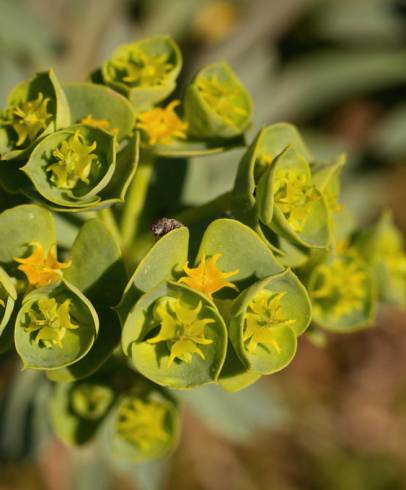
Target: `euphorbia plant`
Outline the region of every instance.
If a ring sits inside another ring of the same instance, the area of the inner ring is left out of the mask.
[[[378,301],[405,305],[406,295],[406,257],[401,236],[388,212],[368,229],[359,230],[340,199],[340,175],[346,160],[342,154],[328,163],[316,161],[295,127],[284,122],[262,128],[248,145],[245,134],[251,127],[252,109],[251,97],[230,66],[223,62],[202,67],[178,98],[173,97],[182,63],[181,52],[172,38],[159,36],[122,46],[84,83],[61,85],[52,70],[40,73],[14,88],[0,117],[0,180],[5,198],[0,221],[0,350],[15,350],[24,368],[43,371],[51,384],[50,419],[57,435],[69,445],[82,445],[103,433],[116,456],[138,462],[167,455],[176,442],[180,423],[176,389],[196,389],[211,382],[230,392],[241,390],[265,375],[275,374],[291,362],[308,327],[344,333],[372,326]],[[147,219],[147,188],[158,160],[175,167],[180,159],[224,152],[235,147],[246,147],[232,189],[213,201],[170,217],[155,216],[153,242],[139,232]],[[70,238],[73,226],[77,237]]]

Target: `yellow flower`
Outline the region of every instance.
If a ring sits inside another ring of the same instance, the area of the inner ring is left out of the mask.
[[[148,144],[151,145],[161,144],[166,145],[171,143],[174,138],[185,139],[188,124],[181,120],[174,110],[180,103],[177,99],[168,104],[166,108],[157,107],[153,109],[140,113],[137,117],[137,127],[145,132],[145,133],[148,138]]]
[[[119,437],[138,447],[142,451],[147,451],[153,446],[158,443],[164,444],[167,441],[169,436],[165,429],[165,422],[166,408],[163,404],[156,401],[144,401],[137,398],[132,398],[119,408],[116,424],[116,429]]]
[[[314,304],[314,309],[325,311],[337,318],[350,314],[357,310],[361,310],[363,306],[367,293],[365,282],[367,278],[366,273],[360,265],[359,260],[355,252],[349,249],[345,255],[339,256],[333,260],[330,264],[321,264],[316,268],[313,283],[309,291]]]
[[[288,326],[293,324],[296,320],[287,319],[282,310],[281,300],[286,293],[284,292],[275,293],[268,290],[262,290],[256,294],[249,304],[246,315],[243,337],[247,349],[249,353],[255,352],[258,344],[269,344],[279,353],[281,348],[274,336],[273,327]]]
[[[184,272],[189,276],[180,278],[178,282],[183,283],[190,287],[199,291],[211,298],[214,293],[226,287],[234,289],[238,291],[238,288],[230,282],[226,281],[226,279],[239,273],[239,269],[229,272],[223,272],[215,265],[222,254],[216,254],[207,260],[203,257],[199,265],[195,268],[189,268],[187,263],[184,267]]]
[[[93,162],[97,159],[97,155],[92,153],[96,148],[96,144],[95,140],[91,145],[86,144],[83,138],[77,130],[72,137],[62,142],[58,149],[54,150],[51,154],[58,160],[47,167],[47,171],[52,173],[50,180],[57,187],[61,189],[73,189],[80,181],[88,184]]]
[[[275,185],[274,189],[275,203],[279,208],[294,231],[300,233],[303,229],[305,221],[309,214],[311,204],[320,197],[315,191],[315,187],[308,183],[305,175],[289,170],[281,170],[275,175]]]
[[[81,417],[88,420],[96,420],[105,414],[113,399],[113,393],[111,389],[106,386],[92,383],[88,383],[81,383],[73,390],[72,397],[72,408]]]
[[[178,299],[168,297],[161,300],[156,304],[154,311],[154,319],[159,323],[160,327],[159,333],[154,337],[147,340],[148,343],[153,344],[161,342],[166,342],[170,350],[170,354],[167,364],[168,369],[176,358],[187,363],[191,363],[193,354],[198,354],[203,360],[206,357],[197,344],[204,345],[210,344],[214,341],[205,337],[205,327],[209,324],[214,323],[214,319],[206,318],[198,319],[202,309],[201,302],[194,308]]]
[[[58,282],[62,276],[61,270],[70,266],[71,262],[58,262],[56,254],[56,244],[52,245],[49,250],[47,256],[45,256],[43,248],[40,242],[34,241],[29,244],[35,248],[32,254],[26,258],[14,258],[15,261],[21,264],[18,267],[26,276],[30,285],[37,287],[45,286],[52,283]]]
[[[114,59],[110,63],[111,67],[118,72],[117,77],[128,85],[139,87],[153,87],[163,84],[167,76],[173,68],[172,64],[168,62],[168,55],[164,54],[148,55],[140,49],[134,47],[125,58]]]
[[[15,145],[20,146],[26,143],[30,143],[47,127],[52,116],[47,110],[47,106],[50,100],[49,98],[44,98],[43,94],[40,92],[35,100],[23,102],[16,106],[8,109],[9,116],[6,122],[7,125],[11,125],[17,134],[18,139]]]
[[[71,302],[68,298],[61,305],[53,298],[43,298],[38,300],[27,314],[29,322],[25,329],[28,333],[37,332],[35,339],[37,346],[41,341],[47,349],[55,346],[62,349],[62,341],[68,329],[78,329],[78,325],[72,323],[70,317],[70,306]]]
[[[118,128],[111,128],[110,130],[110,122],[106,119],[99,119],[93,118],[93,116],[89,114],[80,120],[80,124],[81,124],[104,130],[109,131],[114,134],[118,133]]]
[[[226,123],[233,124],[237,120],[244,120],[248,113],[246,109],[240,106],[239,102],[239,98],[241,94],[241,88],[228,80],[220,80],[219,77],[214,74],[208,77],[199,77],[196,82],[196,86],[202,97],[209,107],[223,119]]]

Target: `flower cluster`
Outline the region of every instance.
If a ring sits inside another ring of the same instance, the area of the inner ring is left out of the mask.
[[[158,36],[122,46],[84,83],[61,85],[52,70],[42,72],[13,89],[0,116],[0,184],[7,197],[1,203],[24,202],[14,207],[3,206],[0,216],[0,352],[14,349],[24,368],[43,371],[52,387],[50,416],[55,432],[66,444],[81,445],[102,434],[116,456],[137,462],[165,456],[176,443],[179,425],[179,405],[171,390],[197,388],[210,382],[231,393],[242,389],[264,376],[283,370],[295,357],[300,337],[310,329],[346,333],[373,325],[378,302],[406,306],[406,257],[403,239],[389,211],[366,229],[358,229],[340,197],[340,175],[346,160],[344,154],[329,163],[317,162],[294,125],[280,123],[262,128],[243,153],[232,190],[205,205],[152,223],[154,234],[142,233],[153,219],[159,218],[156,188],[158,162],[173,171],[180,160],[245,147],[245,133],[251,125],[252,101],[246,89],[226,62],[202,67],[185,89],[173,96],[182,62],[180,50],[170,37]],[[155,186],[148,194],[149,179]]]

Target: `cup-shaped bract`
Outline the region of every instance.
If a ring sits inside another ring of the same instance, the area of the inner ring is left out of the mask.
[[[349,247],[344,250],[328,254],[311,269],[307,286],[313,309],[313,320],[318,326],[334,331],[344,333],[367,327],[371,324],[376,308],[376,284],[368,266],[356,249]]]
[[[224,63],[216,63],[205,67],[199,71],[190,85],[186,89],[184,103],[185,118],[188,125],[188,134],[199,139],[233,138],[242,134],[250,126],[252,111],[252,102],[249,94],[228,64]]]
[[[112,388],[99,380],[92,379],[81,382],[71,383],[58,383],[54,384],[49,407],[52,427],[58,437],[66,444],[72,446],[80,446],[88,442],[95,434],[109,412],[114,401],[115,394]]]
[[[108,61],[103,64],[101,72],[104,83],[128,97],[137,112],[148,109],[164,99],[175,89],[175,83],[182,65],[182,59],[180,50],[174,40],[167,36],[158,36],[148,38],[129,44],[119,46]]]
[[[179,425],[179,411],[176,403],[172,397],[162,390],[146,386],[145,389],[135,389],[123,395],[115,407],[110,422],[110,435],[113,453],[118,457],[135,463],[139,463],[163,457],[177,444]]]
[[[144,376],[158,384],[175,388],[188,388],[216,381],[224,361],[227,344],[227,333],[223,320],[214,304],[205,296],[183,285],[170,282],[163,282],[142,296],[130,310],[123,324],[122,345],[125,354],[130,357],[135,368]]]
[[[37,289],[28,294],[23,300],[21,308],[17,316],[15,328],[15,343],[17,352],[22,360],[24,368],[47,370],[56,369],[71,365],[83,358],[91,349],[97,336],[99,328],[99,320],[96,312],[89,300],[77,289],[65,281],[58,284]]]
[[[297,244],[305,247],[324,248],[329,244],[330,234],[329,214],[325,197],[313,182],[309,164],[304,158],[291,147],[287,147],[271,164],[258,181],[256,196],[256,200],[259,220],[276,233],[285,237]]]
[[[9,330],[10,318],[12,314],[17,296],[16,290],[12,280],[2,267],[0,267],[0,352],[9,347],[9,339],[10,335],[5,335],[5,329]]]
[[[246,290],[235,300],[230,317],[230,337],[236,353],[248,370],[260,374],[271,374],[284,368],[290,363],[296,352],[297,342],[296,338],[305,331],[311,320],[311,305],[305,288],[293,273],[288,270],[258,282]]]
[[[402,235],[393,222],[393,218],[390,212],[385,212],[378,221],[368,229],[361,233],[357,240],[357,245],[366,261],[370,264],[376,277],[379,299],[384,302],[399,305],[397,306],[406,307],[406,254],[404,250],[404,240]]]
[[[33,190],[27,190],[53,208],[66,211],[78,209],[82,210],[96,206],[101,200],[101,193],[108,185],[115,171],[116,163],[116,145],[115,136],[101,129],[83,125],[77,125],[63,130],[57,131],[43,139],[34,149],[27,163],[22,169],[33,185]]]
[[[34,78],[21,82],[10,93],[8,99],[8,105],[0,114],[0,158],[6,160],[16,158],[32,147],[37,140],[44,135],[70,124],[70,117],[69,108],[66,97],[53,71],[39,72]]]

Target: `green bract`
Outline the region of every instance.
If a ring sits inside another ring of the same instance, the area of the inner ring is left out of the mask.
[[[370,263],[374,273],[378,287],[378,292],[380,299],[384,302],[395,304],[404,307],[406,304],[406,255],[404,251],[404,242],[401,234],[394,224],[391,214],[388,212],[382,215],[379,221],[363,232],[357,240],[357,245],[365,259]]]
[[[70,115],[66,97],[52,69],[46,72],[39,72],[33,79],[22,82],[10,92],[7,102],[8,106],[0,113],[0,160],[9,160],[21,157],[29,151],[40,137],[70,124]]]
[[[177,442],[179,426],[179,415],[176,402],[164,391],[155,389],[147,385],[141,385],[124,395],[119,401],[112,414],[109,433],[113,452],[116,456],[135,463],[139,463],[148,460],[162,457],[168,453]]]
[[[193,81],[186,89],[184,107],[186,120],[189,126],[188,131],[190,135],[199,138],[232,138],[240,135],[247,129],[251,122],[252,104],[250,96],[227,63],[218,63],[203,68],[195,77]]]
[[[292,359],[296,351],[297,344],[296,337],[304,332],[309,324],[311,317],[311,311],[310,302],[304,287],[292,272],[287,271],[280,274],[274,275],[256,283],[242,293],[232,306],[230,317],[230,335],[235,351],[247,369],[259,374],[270,374],[284,368]]]
[[[156,383],[174,388],[188,388],[217,380],[218,375],[223,364],[227,345],[227,338],[225,325],[215,306],[204,296],[180,284],[169,282],[162,283],[141,297],[128,314],[123,326],[122,343],[124,352],[131,357],[134,367],[142,374]]]
[[[182,66],[182,58],[178,47],[172,39],[166,36],[155,37],[120,46],[113,54],[112,58],[103,65],[101,72],[104,83],[119,91],[129,98],[137,112],[149,108],[166,98],[175,88],[175,82]]]
[[[376,305],[376,286],[369,268],[356,250],[351,247],[343,251],[334,253],[328,255],[315,265],[310,274],[308,288],[313,307],[313,319],[320,327],[339,332],[348,332],[370,325],[374,316]]]
[[[71,365],[83,358],[91,348],[97,336],[99,328],[99,320],[96,312],[88,299],[73,286],[65,281],[56,285],[40,288],[28,294],[24,299],[16,320],[15,331],[15,339],[16,349],[23,362],[24,368],[40,369],[45,370],[56,369]]]
[[[85,382],[69,383],[58,383],[53,388],[50,406],[50,414],[52,426],[54,430],[60,439],[67,444],[73,446],[79,446],[86,443],[93,437],[108,413],[114,400],[115,394],[111,387],[99,380],[90,380]]]
[[[105,130],[82,124],[58,131],[44,138],[33,151],[27,163],[21,169],[31,181],[32,186],[23,189],[31,196],[60,211],[77,211],[93,208],[103,207],[122,200],[134,173],[137,160],[137,141],[131,139],[124,148],[117,155],[117,148],[116,137]]]

